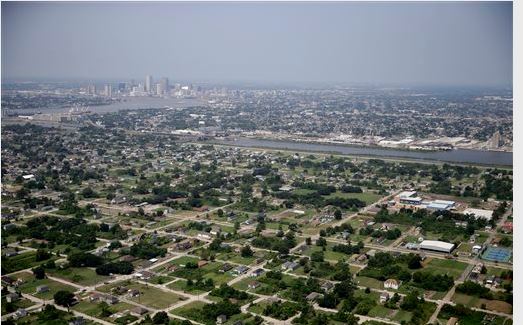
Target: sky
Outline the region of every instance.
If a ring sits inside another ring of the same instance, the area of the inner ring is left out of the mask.
[[[150,73],[154,78],[169,77],[172,81],[181,80],[219,82],[315,83],[435,85],[500,86],[512,85],[512,2],[506,2],[339,2],[321,3],[317,2],[253,3],[235,2],[219,3],[197,2],[84,2],[80,3],[58,2],[35,3],[3,1],[1,5],[1,54],[2,80],[61,79],[141,79]]]

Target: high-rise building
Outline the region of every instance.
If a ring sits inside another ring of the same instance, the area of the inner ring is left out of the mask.
[[[91,95],[95,95],[96,93],[96,86],[94,84],[90,84],[92,85],[89,85],[87,89],[87,93]]]
[[[145,91],[149,93],[153,92],[152,91],[153,80],[151,75],[147,75],[145,79]]]
[[[490,148],[492,149],[496,149],[500,147],[501,139],[501,135],[499,131],[496,131],[493,135],[490,140]]]
[[[163,96],[165,93],[165,88],[163,83],[161,82],[156,85],[156,91],[157,89],[156,94],[159,96]]]
[[[104,88],[104,93],[106,97],[112,97],[112,86],[110,84],[106,84]]]
[[[165,78],[161,78],[160,83],[160,85],[161,83],[165,93],[169,92],[169,82],[168,78],[164,77]]]

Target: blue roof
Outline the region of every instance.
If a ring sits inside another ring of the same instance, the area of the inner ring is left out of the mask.
[[[428,208],[437,209],[445,209],[449,208],[450,204],[440,203],[436,203],[432,202],[427,206]]]

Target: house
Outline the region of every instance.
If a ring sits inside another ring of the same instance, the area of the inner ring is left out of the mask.
[[[49,287],[46,285],[41,285],[36,288],[36,293],[44,293],[49,291]]]
[[[513,223],[508,221],[504,223],[502,227],[502,231],[505,233],[512,233],[513,231]]]
[[[447,322],[446,325],[457,325],[459,320],[459,319],[455,317],[451,317]]]
[[[288,262],[283,263],[281,267],[283,271],[284,270],[288,270],[292,271],[296,270],[299,266],[299,264],[295,262],[291,261],[286,261]]]
[[[472,252],[475,254],[479,254],[482,248],[482,246],[480,245],[474,245],[472,248]]]
[[[13,284],[17,281],[15,279],[9,276],[5,275],[6,276],[2,276],[1,279],[2,284],[7,285],[15,285]]]
[[[249,289],[253,289],[253,290],[257,288],[261,285],[260,283],[256,281],[253,281],[249,283],[248,286]]]
[[[129,289],[128,292],[129,297],[138,297],[140,295],[140,291],[136,289]]]
[[[232,269],[234,267],[230,264],[226,263],[225,262],[219,270],[220,273],[224,273]]]
[[[227,320],[227,316],[222,314],[223,315],[219,315],[216,320],[216,324],[224,324]]]
[[[31,180],[35,178],[35,175],[33,174],[27,174],[29,175],[24,175],[21,177],[25,180]]]
[[[105,302],[110,305],[116,304],[119,301],[117,297],[110,295],[104,295],[101,300]]]
[[[334,285],[333,283],[329,282],[325,282],[321,285],[321,289],[325,292],[328,292],[333,289]]]
[[[10,303],[14,302],[19,300],[20,298],[19,294],[15,293],[10,293],[5,296],[7,302]]]
[[[206,260],[199,260],[197,264],[198,266],[198,268],[200,268],[208,264],[208,261]]]
[[[306,296],[306,300],[310,301],[314,301],[324,296],[321,293],[313,292],[311,293],[310,294]]]
[[[79,316],[72,319],[68,322],[68,325],[82,325],[86,324],[86,320],[83,317]]]
[[[147,313],[148,311],[148,310],[142,307],[138,306],[130,310],[130,313],[131,315],[139,317]]]
[[[399,287],[399,282],[397,280],[393,279],[389,279],[384,282],[384,288],[388,289],[392,289],[397,290]]]
[[[249,270],[249,268],[243,265],[239,265],[241,266],[236,267],[232,272],[237,275],[239,275],[243,274]]]
[[[27,316],[28,314],[27,310],[26,310],[22,308],[20,309],[18,309],[15,313],[13,317],[15,319],[17,319]]]
[[[263,269],[260,268],[255,270],[249,275],[252,277],[257,277],[261,275],[265,272]]]
[[[143,280],[146,281],[150,280],[153,276],[154,278],[154,273],[147,271],[142,271],[134,274],[134,276]]]
[[[385,292],[382,292],[379,299],[380,303],[384,303],[388,301],[390,297],[389,293]]]

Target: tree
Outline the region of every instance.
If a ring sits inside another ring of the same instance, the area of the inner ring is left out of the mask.
[[[316,262],[323,262],[324,260],[324,253],[321,251],[316,251],[311,254],[311,261]]]
[[[307,237],[306,240],[306,245],[311,245],[312,243],[312,239],[309,237]]]
[[[32,271],[36,279],[44,279],[46,275],[45,273],[45,269],[41,266],[35,267],[37,268],[32,269]]]
[[[245,245],[247,246],[242,247],[241,252],[241,256],[247,258],[247,257],[251,257],[253,256],[253,252],[249,245]]]
[[[412,290],[407,294],[403,300],[403,301],[400,306],[403,309],[408,311],[412,311],[418,308],[421,303],[423,303],[422,298],[420,300],[419,293],[417,290]]]
[[[413,255],[409,261],[408,264],[408,268],[411,269],[418,269],[422,267],[421,262],[421,257],[418,255]]]
[[[60,305],[61,306],[69,308],[73,303],[75,299],[75,295],[72,293],[68,291],[64,290],[60,290],[55,293],[53,297],[56,304]]]
[[[155,314],[152,319],[154,325],[155,324],[169,324],[169,318],[166,312],[164,311],[160,311]]]
[[[36,258],[35,256],[36,261],[41,261],[49,259],[51,255],[49,252],[43,249],[38,249],[36,253]]]
[[[342,216],[342,213],[340,209],[336,209],[334,213],[334,216],[336,220],[341,220]]]

